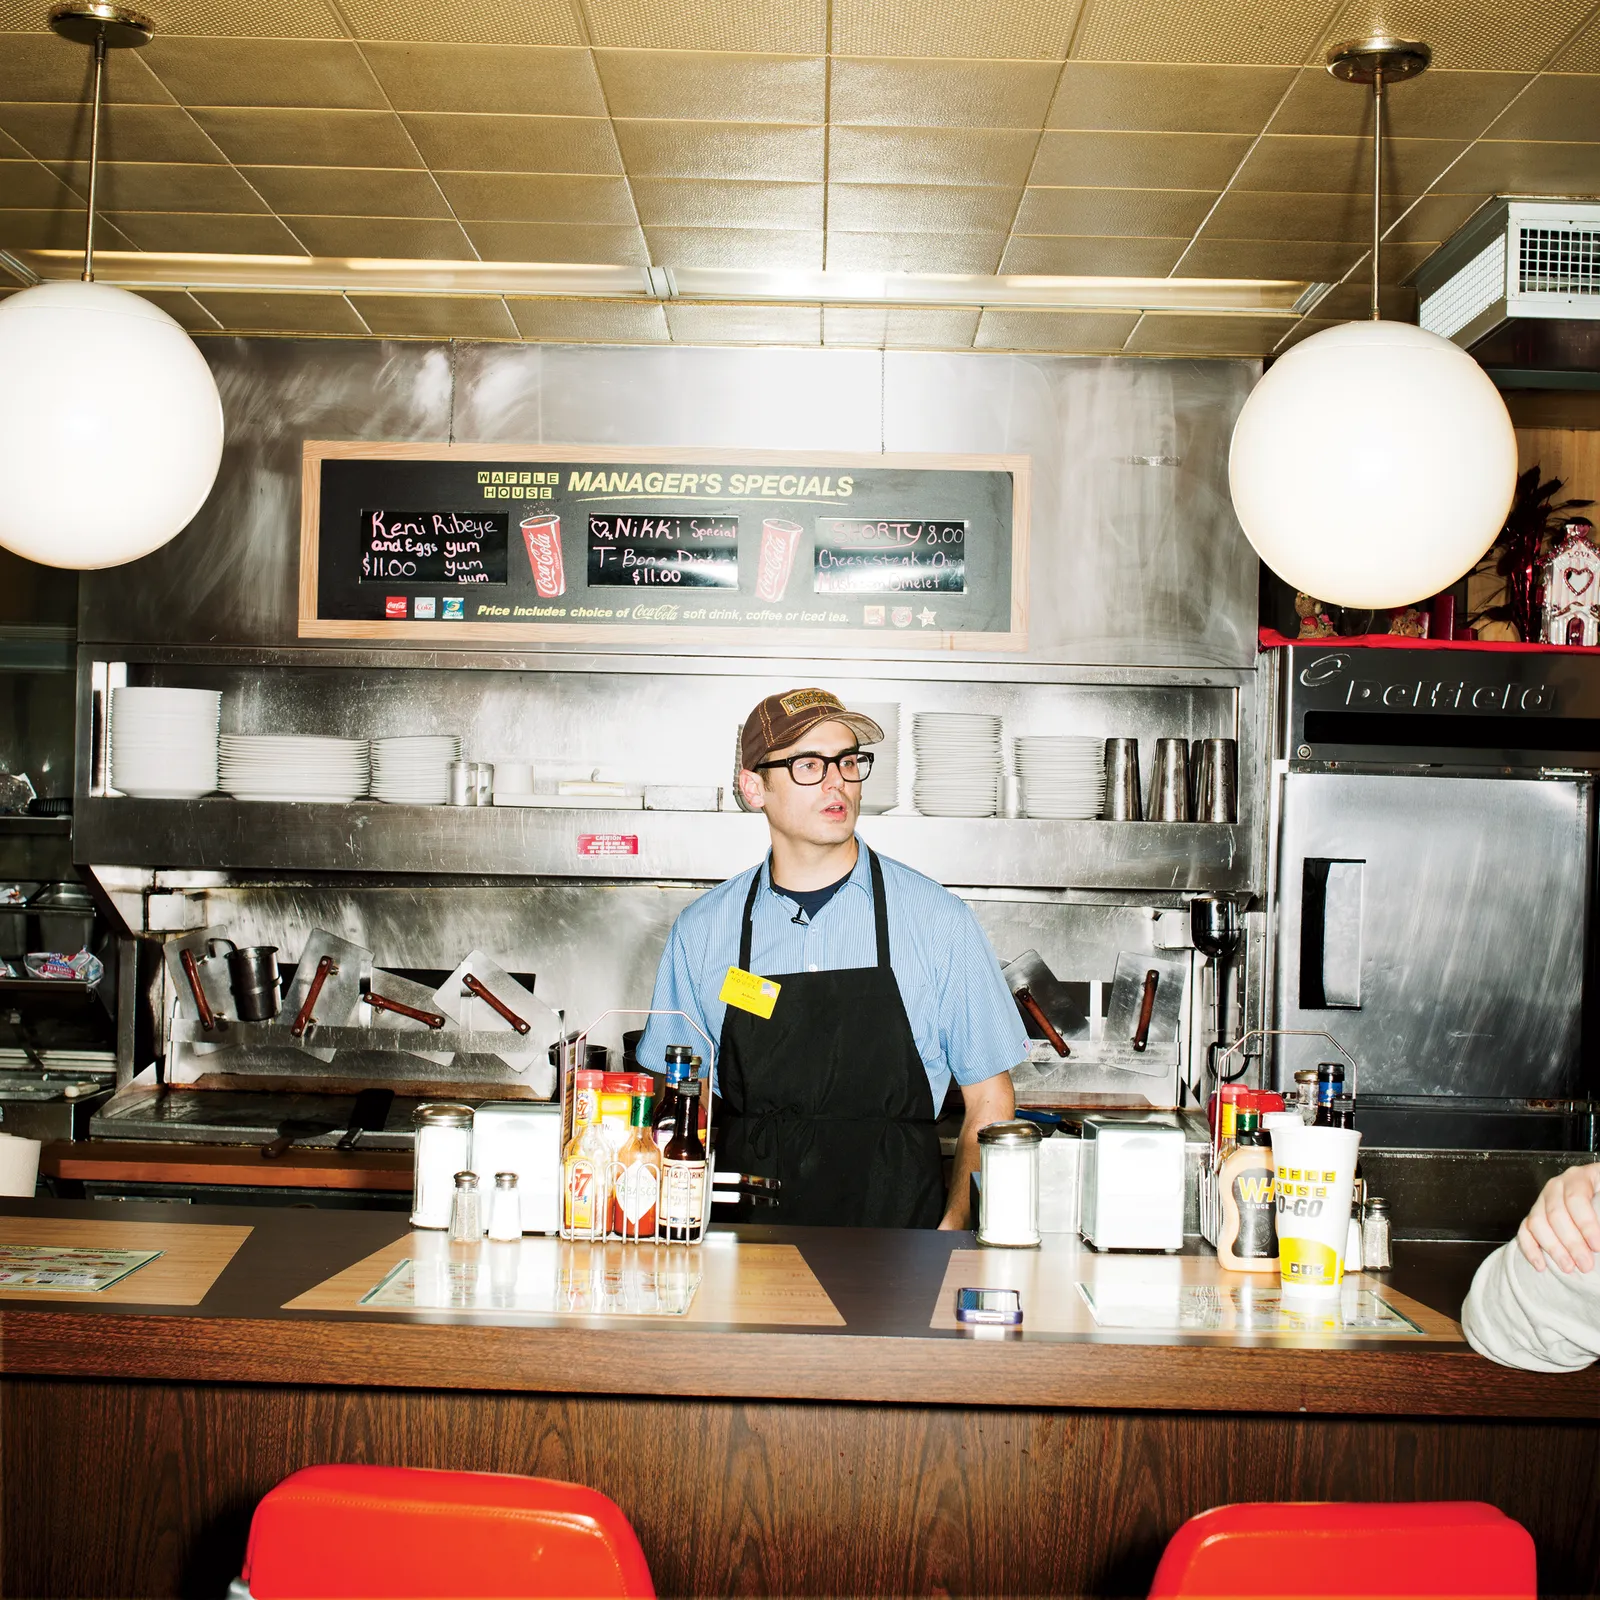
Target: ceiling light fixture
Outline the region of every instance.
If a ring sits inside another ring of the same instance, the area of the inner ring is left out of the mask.
[[[53,567],[91,569],[124,564],[168,542],[195,516],[215,480],[224,437],[220,399],[209,367],[179,324],[154,305],[121,288],[95,281],[94,233],[98,195],[101,119],[107,50],[143,46],[154,33],[149,19],[104,0],[67,0],[51,9],[50,24],[60,36],[93,48],[94,66],[86,235],[80,276],[39,283],[0,301],[0,545],[32,561]]]
[[[1381,320],[1381,172],[1385,89],[1427,69],[1429,47],[1383,35],[1338,46],[1328,54],[1328,71],[1345,81],[1372,86],[1374,106],[1371,321],[1349,323],[1309,337],[1278,359],[1250,394],[1235,425],[1230,452],[1230,487],[1240,525],[1263,561],[1292,587],[1330,603],[1369,610],[1414,604],[1452,585],[1476,563],[1504,523],[1517,475],[1517,444],[1506,407],[1486,373],[1459,347],[1411,324]]]
[[[782,269],[630,267],[580,264],[121,252],[100,255],[101,281],[132,288],[224,295],[231,292],[438,295],[462,297],[582,298],[746,304],[806,304],[983,309],[992,307],[1062,312],[1128,312],[1298,318],[1328,287],[1299,280],[1208,279],[805,271]],[[27,281],[51,281],[73,272],[77,258],[66,251],[21,250],[9,253],[13,273]]]

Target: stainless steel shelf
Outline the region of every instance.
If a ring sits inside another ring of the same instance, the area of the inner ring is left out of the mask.
[[[765,853],[768,832],[759,816],[744,814],[390,806],[374,802],[327,805],[79,797],[74,829],[74,859],[87,864],[170,869],[573,878],[716,882],[742,869]],[[1245,891],[1254,888],[1249,829],[1240,825],[1082,822],[881,816],[862,819],[861,834],[873,847],[951,886]],[[579,854],[583,835],[620,835],[637,840],[637,854]]]

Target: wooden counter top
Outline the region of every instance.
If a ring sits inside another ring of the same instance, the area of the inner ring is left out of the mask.
[[[113,1223],[249,1226],[248,1234],[195,1305],[129,1304],[137,1274],[117,1304],[8,1295],[0,1305],[0,1370],[8,1374],[211,1383],[659,1396],[666,1362],[677,1394],[756,1400],[861,1401],[929,1405],[1592,1419],[1600,1414],[1600,1369],[1560,1376],[1515,1372],[1482,1360],[1461,1340],[1453,1318],[1484,1246],[1400,1244],[1395,1271],[1378,1280],[1414,1309],[1428,1336],[1145,1332],[1080,1325],[1054,1332],[1041,1308],[1035,1326],[996,1337],[938,1325],[948,1270],[968,1271],[971,1234],[754,1228],[712,1236],[721,1291],[705,1290],[692,1318],[339,1309],[409,1251],[405,1218],[385,1212],[0,1200],[8,1240],[21,1242],[26,1219]],[[1110,1259],[1123,1271],[1218,1279],[1209,1251],[1180,1258],[1101,1257],[1059,1238],[1029,1260],[1032,1272],[1090,1276]],[[729,1295],[727,1258],[748,1245],[791,1247],[747,1252],[747,1270],[793,1256],[806,1317]],[[1016,1261],[1018,1252],[982,1252],[983,1257]]]

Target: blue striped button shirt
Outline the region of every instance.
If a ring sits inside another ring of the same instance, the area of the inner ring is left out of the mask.
[[[994,951],[968,906],[942,885],[881,854],[887,899],[891,964],[937,1108],[953,1076],[957,1084],[975,1084],[1006,1071],[1026,1059],[1026,1036]],[[729,967],[738,963],[743,906],[755,873],[763,879],[752,913],[752,971],[767,976],[874,966],[876,951],[870,866],[864,845],[852,874],[809,924],[796,925],[797,903],[772,890],[769,859],[710,890],[685,909],[675,921],[657,974],[652,1007],[688,1013],[719,1046],[726,1007],[718,998]],[[702,1041],[677,1018],[652,1018],[637,1053],[641,1066],[661,1073],[666,1045],[682,1041],[704,1056]]]

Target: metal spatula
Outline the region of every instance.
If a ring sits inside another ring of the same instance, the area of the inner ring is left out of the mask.
[[[307,1052],[326,1062],[332,1059],[336,1051],[319,1047],[312,1042],[319,1027],[344,1027],[356,1023],[363,991],[370,977],[372,958],[371,951],[319,928],[310,934],[298,961],[295,976],[280,1016],[287,1020],[292,1035]]]
[[[450,1019],[437,1008],[433,991],[421,984],[393,973],[373,967],[368,992],[363,996],[366,1025],[379,1029],[390,1029],[427,1034]],[[453,1059],[453,1052],[428,1051],[420,1048],[406,1052],[438,1066],[447,1066]],[[423,1019],[437,1016],[439,1025]]]
[[[1126,1058],[1111,1064],[1129,1071],[1154,1076],[1163,1074],[1169,1069],[1178,1037],[1188,964],[1184,955],[1123,951],[1118,954],[1103,1036],[1106,1046],[1130,1052]]]
[[[560,1034],[560,1017],[481,950],[471,951],[433,996],[435,1006],[466,1030],[512,1031],[528,1041],[529,1050],[493,1052],[514,1071],[523,1073],[539,1067],[530,1080],[531,1086],[548,1094],[554,1090],[554,1068],[549,1066],[547,1050]]]

